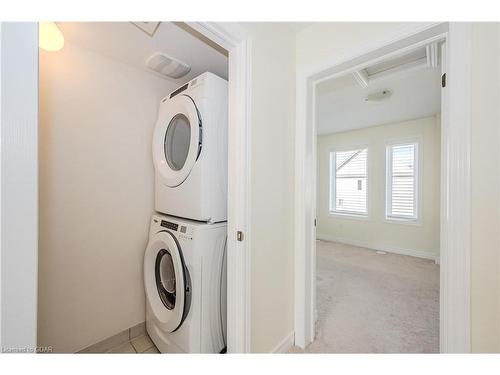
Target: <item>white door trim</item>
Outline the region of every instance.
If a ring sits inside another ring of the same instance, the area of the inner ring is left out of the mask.
[[[1,249],[0,256],[1,273],[0,288],[0,334],[0,352],[15,349],[30,351],[35,350],[37,339],[38,210],[38,28],[36,23],[30,22],[23,23],[10,22],[1,24],[1,54],[0,105],[1,109],[0,152],[0,189],[1,193],[0,232]]]
[[[227,254],[227,345],[229,353],[247,353],[251,352],[250,341],[250,301],[250,242],[251,238],[250,223],[250,148],[251,78],[251,40],[246,32],[235,23],[188,22],[187,25],[219,45],[229,52],[229,115],[228,138],[228,231]],[[243,241],[237,241],[236,236],[237,231],[242,231],[244,235]]]
[[[441,249],[440,302],[440,352],[453,353],[471,352],[470,333],[471,322],[470,315],[470,284],[471,218],[471,173],[470,169],[471,129],[471,59],[472,27],[470,23],[450,23],[447,44],[447,86],[444,97],[442,119],[442,166],[441,187],[442,191],[441,208],[441,245]]]
[[[321,81],[358,70],[365,65],[439,39],[447,40],[448,85],[446,99],[443,109],[443,164],[441,170],[442,185],[447,187],[441,191],[441,291],[441,322],[440,326],[441,352],[470,352],[470,136],[470,54],[471,34],[470,25],[466,23],[434,23],[403,30],[396,38],[372,45],[335,61],[326,60],[312,68],[297,71],[296,86],[296,119],[295,240],[295,345],[304,347],[314,340],[315,310],[315,217],[316,173],[316,127],[314,115],[315,85]]]

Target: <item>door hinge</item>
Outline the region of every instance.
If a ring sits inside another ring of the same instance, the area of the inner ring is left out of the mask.
[[[441,82],[442,88],[445,88],[446,86],[446,73],[444,73],[443,75],[442,73]]]
[[[240,242],[244,240],[244,235],[242,231],[237,231],[236,237],[238,242],[239,240]]]
[[[315,217],[314,221],[314,225],[316,228],[317,224],[317,220]]]

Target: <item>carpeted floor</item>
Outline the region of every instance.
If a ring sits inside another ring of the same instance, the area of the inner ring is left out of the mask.
[[[290,350],[291,353],[431,353],[439,352],[439,267],[433,261],[394,254],[378,254],[372,250],[335,243],[317,241],[317,297],[318,319],[316,326],[316,340],[304,350],[295,347]]]

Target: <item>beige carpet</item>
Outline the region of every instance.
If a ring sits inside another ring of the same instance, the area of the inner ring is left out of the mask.
[[[318,319],[316,326],[316,340],[303,351],[298,348],[291,348],[290,353],[434,353],[439,351],[439,267],[433,261],[388,253],[384,255],[378,254],[373,250],[333,243],[317,241],[317,297]]]

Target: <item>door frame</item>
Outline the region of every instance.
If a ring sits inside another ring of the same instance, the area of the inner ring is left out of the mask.
[[[470,352],[470,222],[471,218],[470,199],[470,162],[471,96],[470,85],[471,23],[432,23],[417,26],[410,30],[405,30],[391,40],[357,51],[351,55],[332,62],[327,59],[313,69],[297,71],[296,105],[295,214],[295,345],[303,348],[314,340],[315,315],[316,271],[315,235],[316,199],[316,105],[315,88],[318,83],[356,70],[382,59],[433,41],[442,40],[446,42],[446,56],[447,86],[442,98],[441,183],[440,291],[440,352]]]
[[[32,353],[37,344],[38,228],[38,28],[35,22],[0,22],[0,116],[1,120],[0,139],[0,266],[0,351],[19,350]]]
[[[250,132],[252,61],[252,42],[248,33],[236,23],[190,22],[185,22],[188,26],[206,38],[228,51],[229,65],[229,86],[228,161],[228,228],[227,251],[227,347],[229,353],[249,353],[251,349],[251,317],[250,268],[251,264],[250,251],[251,230],[250,225],[250,179],[251,143]],[[242,242],[237,239],[237,232],[243,232]]]

